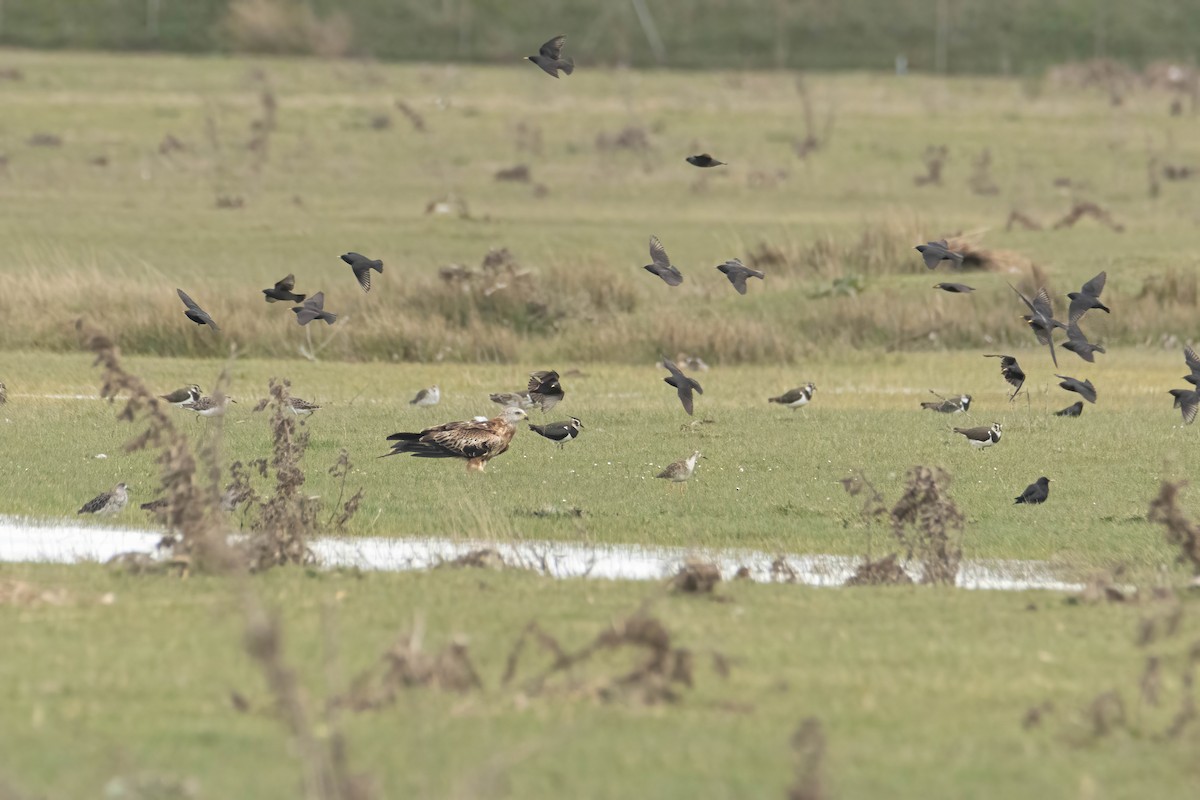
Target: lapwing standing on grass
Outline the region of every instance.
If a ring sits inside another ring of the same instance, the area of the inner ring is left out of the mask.
[[[237,401],[227,396],[222,396],[220,404],[212,396],[202,396],[196,400],[182,404],[181,408],[194,412],[200,416],[207,417],[221,416],[225,414],[228,405]]]
[[[652,264],[645,265],[644,269],[660,278],[670,286],[679,286],[683,280],[682,274],[671,262],[659,238],[652,235],[650,239],[649,248]]]
[[[1094,363],[1094,353],[1098,352],[1102,354],[1107,353],[1104,347],[1088,341],[1076,322],[1072,321],[1068,324],[1067,331],[1068,341],[1062,344],[1063,349],[1073,352],[1089,363]]]
[[[275,283],[272,288],[262,290],[267,303],[283,302],[300,303],[306,298],[306,295],[294,293],[295,278],[293,274],[288,274],[286,277]]]
[[[321,406],[311,402],[295,397],[289,397],[288,402],[288,408],[297,416],[310,416],[315,410],[319,410]]]
[[[1027,298],[1018,290],[1010,284],[1010,287],[1030,309],[1031,315],[1022,315],[1022,319],[1026,322],[1034,333],[1039,343],[1048,346],[1051,354],[1053,363],[1057,367],[1057,362],[1052,335],[1054,328],[1066,329],[1066,325],[1053,318],[1053,310],[1051,301],[1045,288],[1040,288],[1032,301]]]
[[[985,354],[984,357],[996,357],[1001,359],[1001,373],[1006,382],[1014,387],[1014,393],[1009,397],[1011,403],[1020,391],[1026,378],[1024,371],[1019,365],[1015,357],[999,354]]]
[[[369,258],[356,252],[348,252],[339,257],[350,266],[356,279],[365,292],[369,292],[371,288],[371,269],[381,274],[383,270],[383,260]]]
[[[676,388],[678,397],[685,411],[689,416],[693,415],[694,391],[703,395],[703,390],[699,383],[686,375],[671,361],[664,357],[662,361],[663,368],[667,369],[670,373],[669,377],[663,379],[665,383]]]
[[[701,452],[697,450],[687,457],[672,463],[654,477],[667,480],[673,483],[684,484],[691,478],[694,473],[698,459],[703,458]]]
[[[325,311],[323,306],[324,302],[324,292],[318,292],[304,301],[302,305],[293,307],[292,310],[296,315],[298,323],[303,327],[314,320],[320,319],[330,325],[334,324],[337,318],[337,314]]]
[[[517,407],[525,410],[529,410],[534,406],[534,402],[528,393],[516,393],[506,392],[504,393],[493,393],[489,395],[489,399],[493,402],[505,407]]]
[[[1095,403],[1097,398],[1097,393],[1092,383],[1088,380],[1081,381],[1071,377],[1056,374],[1055,377],[1062,379],[1059,386],[1065,390],[1078,393],[1086,400],[1091,403]]]
[[[1082,400],[1054,413],[1055,416],[1064,417],[1077,417],[1081,416],[1084,404]]]
[[[963,435],[972,447],[980,449],[994,445],[1000,441],[1002,434],[1002,425],[995,421],[989,426],[985,426],[969,428],[954,427],[954,432]]]
[[[939,398],[939,401],[921,402],[921,408],[935,411],[941,413],[967,413],[972,400],[972,395],[964,394],[954,397],[946,398],[930,390],[932,394]]]
[[[942,290],[949,293],[969,293],[975,291],[975,288],[959,283],[942,282],[934,285],[933,288]]]
[[[177,289],[177,293],[179,297],[185,305],[185,316],[198,325],[207,325],[212,328],[214,332],[219,332],[219,328],[213,320],[211,316],[205,311],[181,289]]]
[[[1053,480],[1043,476],[1038,478],[1037,481],[1031,484],[1014,500],[1014,504],[1039,504],[1043,503],[1047,500],[1049,488],[1048,484]]]
[[[413,398],[408,403],[418,407],[431,407],[437,405],[440,401],[440,389],[437,384],[432,386],[419,390]]]
[[[187,403],[194,402],[200,398],[201,394],[201,388],[197,385],[194,384],[178,389],[168,394],[158,397],[171,405],[177,407],[181,407]]]
[[[1067,296],[1070,300],[1068,319],[1071,324],[1075,324],[1088,310],[1095,309],[1102,310],[1106,313],[1111,313],[1109,308],[1100,301],[1099,296],[1103,290],[1106,280],[1106,272],[1102,272],[1084,284],[1079,292],[1070,292]]]
[[[793,409],[799,408],[811,402],[814,393],[816,389],[815,384],[810,382],[802,387],[792,389],[776,397],[767,398],[769,403],[777,403]]]
[[[544,43],[540,48],[537,55],[524,57],[524,59],[532,62],[552,77],[559,78],[559,70],[568,75],[572,75],[575,65],[571,58],[563,59],[560,54],[566,40],[566,35],[559,35]]]
[[[565,397],[565,393],[559,381],[559,374],[555,371],[537,371],[530,375],[527,387],[527,392],[532,403],[540,408],[541,412],[547,412]]]
[[[540,435],[557,443],[559,449],[563,448],[567,442],[571,441],[579,435],[584,425],[578,418],[571,417],[569,421],[539,425],[530,423],[529,428]]]
[[[128,501],[127,484],[121,481],[112,491],[102,493],[86,503],[77,511],[77,515],[87,514],[108,515],[113,515],[119,512],[124,508]]]
[[[951,261],[954,268],[961,268],[963,261],[963,254],[950,250],[947,241],[943,239],[914,247],[921,255],[927,268],[934,269],[943,261]]]
[[[694,166],[702,168],[710,168],[727,164],[714,158],[708,153],[701,154],[689,156],[685,160]]]
[[[729,281],[738,293],[744,296],[747,292],[747,279],[753,277],[763,280],[765,276],[763,272],[747,267],[737,258],[732,258],[715,268],[725,274]]]

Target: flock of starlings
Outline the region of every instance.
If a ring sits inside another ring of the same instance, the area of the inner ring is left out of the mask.
[[[493,393],[490,399],[504,408],[499,415],[446,423],[414,432],[400,432],[387,437],[392,449],[384,456],[406,454],[419,458],[457,458],[465,460],[467,469],[482,471],[489,460],[504,453],[529,409],[551,410],[565,395],[557,371],[539,371],[531,374],[525,392]],[[1091,364],[1105,348],[1089,341],[1078,325],[1086,312],[1095,309],[1111,312],[1100,300],[1107,274],[1103,272],[1069,295],[1067,324],[1055,319],[1051,299],[1043,287],[1031,300],[1010,286],[1031,313],[1022,317],[1058,367],[1052,335],[1057,328],[1066,332],[1066,341],[1060,345]],[[308,296],[295,293],[295,276],[290,274],[263,292],[267,303],[289,302],[301,327],[319,319],[332,326],[338,315],[324,310],[324,292]],[[231,398],[206,397],[195,384],[160,397],[166,402],[206,417],[223,414]],[[1200,407],[1200,357],[1188,346],[1184,354],[1190,374],[1185,378],[1194,388],[1169,390],[1187,425],[1193,422]],[[574,61],[560,54],[567,38],[560,35],[542,45],[537,55],[525,57],[554,78],[574,73]],[[675,389],[685,413],[693,415],[694,395],[704,393],[700,384],[665,357],[660,364],[669,374],[663,381]],[[657,236],[649,237],[651,263],[643,268],[671,287],[682,285],[684,274],[671,261]],[[960,268],[965,257],[942,239],[915,246],[929,269],[936,269],[943,261]],[[1061,387],[1084,398],[1056,413],[1059,417],[1079,417],[1085,401],[1096,403],[1097,391],[1090,381],[1057,374]],[[119,512],[128,502],[127,484],[123,483],[87,502],[78,512],[108,514]],[[565,421],[529,426],[531,430],[557,443],[560,448],[580,435],[584,425],[577,417]],[[740,295],[747,294],[749,278],[764,280],[765,274],[733,258],[716,267]],[[371,271],[383,273],[383,262],[350,251],[341,256],[365,293],[371,289]],[[984,426],[952,429],[976,449],[997,445],[1003,434],[1000,422]],[[702,454],[698,451],[671,464],[655,477],[682,484],[690,479]],[[1020,393],[1026,376],[1014,356],[985,353],[988,358],[999,358],[1002,377],[1014,388],[1010,402]],[[767,400],[795,409],[811,402],[816,388],[812,382]],[[963,413],[969,410],[971,394],[920,403],[922,408],[941,413]],[[1014,499],[1016,504],[1039,504],[1047,501],[1050,479],[1042,476]],[[212,316],[179,288],[187,319],[220,331]],[[437,385],[419,391],[409,404],[420,407],[436,406],[442,397]],[[687,157],[686,162],[700,169],[727,165],[706,153]],[[289,408],[298,415],[309,415],[321,406],[293,397]],[[956,295],[976,290],[962,283],[942,282],[933,287]],[[146,503],[141,507],[152,510],[156,503]]]

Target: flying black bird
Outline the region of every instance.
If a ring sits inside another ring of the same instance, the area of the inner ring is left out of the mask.
[[[1067,331],[1068,341],[1062,344],[1063,348],[1075,353],[1088,362],[1094,362],[1094,352],[1103,353],[1107,352],[1104,347],[1088,341],[1075,320],[1068,324]]]
[[[538,371],[531,374],[528,382],[527,389],[531,402],[536,405],[544,412],[548,411],[564,398],[565,393],[559,382],[559,374],[555,371]]]
[[[1097,396],[1096,390],[1090,380],[1080,381],[1077,379],[1057,374],[1054,376],[1062,379],[1059,386],[1065,390],[1075,392],[1079,394],[1086,400],[1091,403],[1095,403]]]
[[[1031,484],[1023,491],[1021,495],[1015,498],[1014,504],[1040,504],[1046,501],[1049,489],[1048,484],[1051,480],[1044,476],[1038,478],[1036,482]]]
[[[943,240],[933,241],[914,247],[921,254],[925,264],[930,269],[935,269],[942,260],[950,260],[954,267],[962,267],[963,255],[949,249],[947,241]]]
[[[358,282],[365,292],[369,292],[371,288],[370,270],[374,269],[382,275],[383,269],[383,260],[373,260],[356,252],[348,252],[339,257],[350,266]]]
[[[643,268],[659,277],[670,286],[677,286],[682,283],[683,277],[679,270],[671,264],[666,252],[658,237],[651,235],[649,249],[653,263]]]
[[[1014,387],[1014,391],[1010,398],[1010,403],[1020,391],[1026,378],[1027,377],[1015,358],[1011,356],[998,354],[985,354],[985,357],[996,357],[1001,359],[1001,372],[1003,377],[1010,385]]]
[[[686,161],[694,166],[704,168],[709,168],[724,165],[726,164],[717,160],[707,153],[687,157]]]
[[[266,302],[272,303],[280,301],[295,303],[300,303],[305,299],[306,295],[302,294],[296,294],[292,292],[295,284],[294,274],[290,274],[281,280],[275,283],[273,288],[262,290],[265,297]]]
[[[543,425],[529,424],[530,429],[542,436],[558,443],[559,450],[563,448],[565,444],[577,437],[584,426],[582,422],[577,418],[572,417],[569,421],[559,422]]]
[[[1089,309],[1098,309],[1110,314],[1110,309],[1101,302],[1099,297],[1104,287],[1107,273],[1103,271],[1084,284],[1079,292],[1071,292],[1067,295],[1070,300],[1068,319],[1070,323],[1075,324]]]
[[[572,75],[575,65],[571,58],[561,59],[561,50],[565,43],[566,35],[559,35],[543,44],[540,48],[538,55],[525,57],[525,59],[535,64],[548,74],[559,79],[558,70],[562,70],[565,74]]]
[[[1192,424],[1200,410],[1200,392],[1195,390],[1181,389],[1172,389],[1169,393],[1175,398],[1173,407],[1181,409],[1182,416],[1185,424]]]
[[[733,258],[715,268],[725,275],[738,293],[744,296],[747,292],[747,279],[754,276],[760,280],[764,279],[764,273],[760,271],[744,266],[739,259]]]
[[[933,287],[951,293],[967,293],[975,291],[975,288],[959,283],[948,283],[944,282],[933,285]]]
[[[1054,319],[1052,306],[1048,294],[1044,288],[1039,289],[1032,302],[1028,299],[1018,290],[1010,284],[1010,288],[1015,292],[1030,309],[1032,315],[1023,315],[1022,317],[1033,331],[1040,344],[1048,345],[1054,365],[1058,366],[1052,338],[1052,333],[1055,328],[1067,328],[1064,324]]]
[[[1083,401],[1077,401],[1077,402],[1061,410],[1053,413],[1055,416],[1066,417],[1080,417],[1083,409]]]
[[[298,323],[303,326],[316,319],[321,319],[331,326],[336,320],[338,315],[323,310],[324,297],[323,292],[318,292],[301,305],[291,308],[296,313]]]
[[[968,411],[972,399],[971,395],[965,394],[949,398],[945,398],[930,389],[930,392],[940,399],[936,402],[921,402],[921,409],[933,410],[940,413],[964,413]]]
[[[1200,356],[1189,346],[1185,346],[1184,352],[1186,365],[1189,369],[1189,374],[1183,379],[1194,385],[1200,386]]]
[[[209,325],[215,332],[219,332],[219,328],[208,313],[202,309],[185,293],[181,289],[177,289],[178,295],[186,307],[184,312],[187,317],[198,325]]]
[[[663,357],[662,366],[670,372],[670,377],[664,378],[664,382],[676,388],[679,399],[687,415],[693,415],[693,390],[703,395],[703,390],[699,383],[686,375],[671,361]]]

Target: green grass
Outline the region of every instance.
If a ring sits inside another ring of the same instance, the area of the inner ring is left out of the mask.
[[[370,664],[418,617],[424,621],[426,650],[437,650],[456,635],[464,636],[486,689],[463,696],[411,689],[385,710],[348,715],[351,768],[373,775],[385,797],[684,797],[780,797],[791,778],[790,734],[805,716],[820,719],[829,743],[824,768],[831,796],[911,798],[1073,796],[1088,785],[1110,798],[1190,795],[1198,785],[1195,728],[1176,741],[1155,738],[1175,710],[1178,652],[1198,632],[1191,600],[1178,638],[1140,649],[1131,642],[1139,616],[1159,613],[1152,607],[1066,605],[1058,595],[960,592],[923,589],[836,591],[738,584],[719,587],[728,604],[683,596],[660,599],[652,605],[679,645],[696,653],[696,685],[678,705],[646,708],[630,703],[606,704],[566,690],[627,668],[625,658],[581,667],[543,696],[523,698],[519,686],[499,686],[505,659],[521,627],[532,618],[573,650],[657,590],[618,582],[556,582],[524,574],[445,571],[422,575],[314,574],[282,569],[254,581],[265,601],[283,611],[286,655],[297,668],[313,708],[329,690],[321,618],[332,612],[340,658],[334,688]],[[6,649],[0,667],[0,775],[23,791],[50,798],[95,796],[113,775],[196,779],[203,797],[296,797],[300,771],[258,670],[239,649],[240,624],[231,589],[218,579],[121,578],[99,568],[3,567],[0,586],[17,580],[69,591],[66,605],[0,606]],[[1093,740],[1084,710],[1094,696],[1113,688],[1123,694],[1131,729]],[[1163,708],[1137,703],[1137,680],[1146,654],[1164,656]],[[1023,731],[1021,717],[1049,698],[1055,703],[1041,728]],[[733,659],[732,675],[723,680],[708,666],[711,649]],[[246,696],[255,712],[237,714],[228,701],[231,690]],[[522,676],[547,663],[531,652]]]

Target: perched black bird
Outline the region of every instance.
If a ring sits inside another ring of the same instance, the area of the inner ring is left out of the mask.
[[[1040,504],[1046,501],[1048,497],[1048,483],[1052,481],[1044,476],[1038,478],[1036,482],[1030,485],[1023,491],[1021,495],[1015,498],[1014,504]]]
[[[764,273],[760,271],[744,266],[739,259],[733,258],[715,268],[725,275],[738,293],[744,296],[747,292],[747,278],[752,277],[764,280]]]
[[[1083,409],[1083,401],[1077,401],[1077,402],[1053,414],[1056,416],[1065,417],[1080,417]]]
[[[1097,396],[1096,390],[1090,380],[1080,381],[1077,379],[1057,374],[1054,376],[1062,379],[1059,386],[1065,390],[1075,392],[1079,394],[1086,400],[1091,403],[1095,403]]]
[[[337,315],[333,313],[324,311],[323,305],[324,301],[324,292],[318,292],[301,305],[291,308],[296,313],[298,323],[303,326],[316,319],[320,319],[331,325],[336,321]]]
[[[290,274],[281,280],[275,283],[273,288],[262,290],[265,297],[266,302],[272,303],[280,301],[295,303],[300,303],[305,299],[306,295],[293,293],[295,282],[294,274]]]
[[[1018,290],[1010,284],[1010,288],[1015,292],[1030,309],[1032,315],[1023,315],[1022,317],[1033,331],[1040,344],[1048,345],[1054,365],[1058,366],[1052,338],[1052,333],[1055,328],[1067,328],[1064,324],[1054,319],[1052,305],[1048,294],[1044,288],[1039,289],[1032,302],[1028,299]]]
[[[687,157],[686,161],[694,166],[704,168],[709,168],[724,165],[726,164],[717,160],[707,153]]]
[[[219,332],[219,328],[208,313],[202,309],[185,293],[181,289],[177,289],[178,295],[186,307],[184,312],[187,318],[199,325],[209,325],[215,332]]]
[[[933,288],[941,289],[944,291],[951,293],[967,293],[975,291],[975,288],[959,283],[950,283],[944,282],[942,283],[935,284]]]
[[[653,263],[644,267],[649,272],[659,277],[670,286],[677,286],[682,283],[683,277],[679,270],[671,264],[664,248],[657,236],[651,235],[649,249]]]
[[[538,371],[531,374],[527,386],[527,391],[532,403],[536,405],[544,412],[548,411],[564,398],[565,393],[559,382],[559,374],[555,371]]]
[[[373,260],[356,252],[348,252],[339,257],[350,266],[358,282],[365,292],[369,292],[371,288],[370,270],[374,269],[382,275],[383,269],[383,260]]]
[[[566,35],[559,35],[543,44],[540,48],[538,55],[524,57],[538,66],[549,75],[559,79],[558,71],[562,70],[565,74],[572,75],[575,65],[571,58],[561,59],[561,50],[565,43]]]
[[[703,395],[703,390],[699,383],[686,375],[671,361],[664,357],[662,361],[663,367],[670,372],[670,377],[664,378],[664,382],[676,388],[677,394],[684,409],[688,415],[693,415],[693,390]]]
[[[1063,348],[1075,353],[1087,362],[1094,362],[1094,352],[1107,353],[1104,347],[1088,341],[1076,322],[1072,321],[1068,324],[1067,331],[1068,341],[1062,344]]]
[[[1175,398],[1173,407],[1181,409],[1182,416],[1185,424],[1192,424],[1200,410],[1200,392],[1195,390],[1181,389],[1172,389],[1169,393]]]
[[[529,424],[530,429],[542,436],[558,443],[559,450],[563,448],[565,444],[577,437],[584,425],[578,418],[571,417],[569,421],[552,423],[544,425]]]
[[[964,413],[968,411],[972,400],[971,395],[965,394],[949,398],[945,398],[930,389],[932,394],[939,398],[939,401],[921,402],[921,408],[935,411],[941,413]]]
[[[962,254],[949,249],[947,240],[939,240],[916,246],[915,249],[920,252],[926,266],[930,269],[935,269],[941,261],[947,260],[951,261],[954,267],[958,268],[962,266],[963,258]]]
[[[1026,378],[1027,377],[1015,358],[1011,356],[998,354],[985,354],[985,357],[996,357],[1001,359],[1001,372],[1003,377],[1010,385],[1014,387],[1014,391],[1010,398],[1010,403],[1020,391]]]
[[[1070,300],[1068,319],[1070,323],[1075,324],[1089,309],[1098,309],[1110,314],[1110,309],[1101,302],[1099,297],[1104,287],[1107,273],[1103,271],[1084,284],[1079,292],[1071,292],[1067,295]]]

